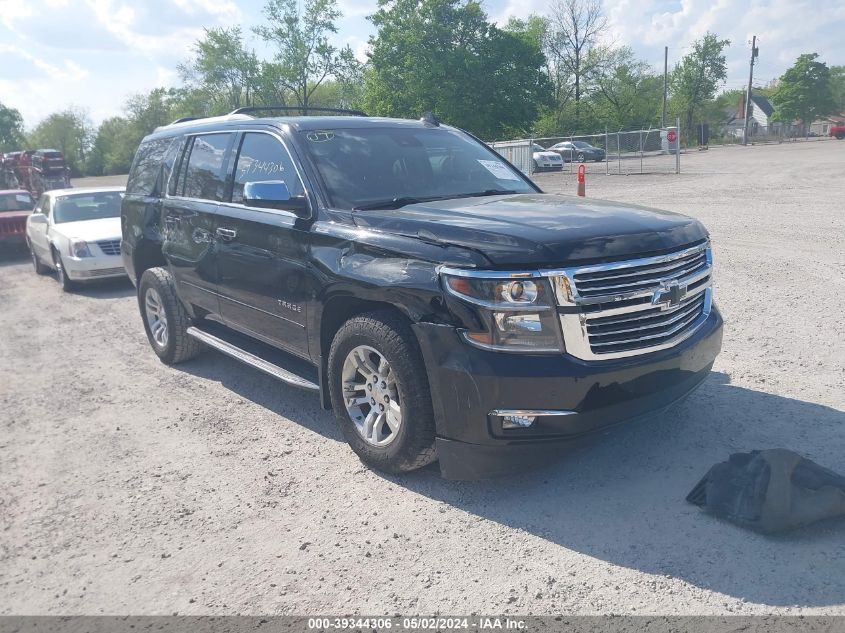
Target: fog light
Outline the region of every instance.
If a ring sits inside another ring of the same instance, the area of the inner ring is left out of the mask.
[[[506,415],[502,417],[502,429],[514,429],[530,427],[536,419],[536,416],[520,415]]]

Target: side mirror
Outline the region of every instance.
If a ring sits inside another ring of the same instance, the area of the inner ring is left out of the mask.
[[[43,213],[38,210],[34,210],[31,215],[31,222],[38,223],[47,223],[47,217]]]
[[[310,216],[310,206],[306,196],[291,196],[289,189],[284,181],[278,180],[276,181],[269,181],[249,182],[244,185],[243,199],[244,205],[261,208],[267,208],[291,211],[299,217],[306,218]]]

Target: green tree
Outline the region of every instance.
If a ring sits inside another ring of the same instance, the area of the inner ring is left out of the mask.
[[[673,110],[684,117],[686,135],[691,135],[697,113],[714,97],[719,86],[726,78],[727,67],[724,51],[731,41],[725,39],[719,39],[715,34],[708,32],[703,38],[694,42],[692,52],[685,56],[674,68],[671,74],[670,83]]]
[[[552,0],[546,43],[547,49],[546,53],[552,61],[553,72],[559,87],[559,101],[562,105],[567,97],[571,97],[575,103],[574,111],[576,128],[580,127],[581,105],[582,98],[589,92],[588,80],[605,61],[602,48],[598,45],[607,27],[608,23],[603,11],[601,0]],[[563,91],[566,84],[570,87],[569,91]]]
[[[830,66],[830,88],[833,98],[835,106],[835,113],[840,114],[845,113],[845,66]]]
[[[775,109],[773,116],[774,120],[788,122],[798,120],[805,124],[809,124],[818,117],[833,113],[835,106],[830,84],[830,70],[825,63],[819,61],[816,53],[800,55],[795,64],[781,76],[778,87],[773,97]]]
[[[71,107],[61,112],[51,114],[37,125],[29,135],[28,145],[33,148],[57,149],[62,152],[73,174],[77,175],[81,174],[90,148],[93,140],[93,126],[86,112],[80,109]]]
[[[365,80],[365,102],[368,110],[379,115],[415,118],[430,110],[446,122],[465,128],[486,139],[528,132],[537,116],[538,108],[550,100],[550,87],[543,71],[544,57],[537,44],[528,37],[501,30],[489,22],[479,3],[472,0],[380,0],[379,9],[370,19],[379,31],[370,40],[370,61]]]
[[[139,136],[138,141],[156,128],[170,123],[181,116],[194,116],[198,114],[175,112],[180,106],[188,93],[176,89],[156,88],[145,94],[139,94],[131,95],[127,100],[125,107],[126,118]]]
[[[125,117],[112,117],[102,122],[99,127],[86,166],[86,174],[91,175],[127,174],[140,139],[139,132]]]
[[[0,103],[0,152],[5,152],[22,149],[24,142],[24,137],[23,120],[20,112],[16,109],[8,107]]]
[[[329,43],[329,36],[337,32],[336,22],[341,16],[335,0],[304,0],[301,7],[297,0],[269,0],[263,11],[270,24],[255,27],[254,32],[267,42],[276,46],[273,66],[268,69],[279,83],[292,94],[297,105],[306,111],[316,90],[328,79],[340,79],[356,71],[357,63],[349,46],[339,49]]]
[[[594,90],[591,96],[591,106],[600,120],[611,129],[617,130],[652,126],[658,122],[662,99],[662,78],[654,74],[647,63],[636,58],[631,47],[618,47],[601,52],[603,62],[592,74]]]
[[[194,57],[178,67],[182,79],[191,87],[205,94],[210,104],[210,109],[230,111],[243,106],[253,105],[260,85],[260,64],[254,52],[245,49],[240,27],[236,26],[231,28],[218,28],[206,29],[203,37],[196,42],[193,48]]]

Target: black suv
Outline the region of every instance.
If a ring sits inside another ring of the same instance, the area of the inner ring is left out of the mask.
[[[292,385],[319,392],[323,408],[332,408],[351,447],[369,466],[393,473],[416,469],[438,459],[444,477],[471,478],[507,473],[537,461],[539,455],[558,454],[575,439],[618,422],[654,412],[685,396],[705,379],[721,347],[722,320],[711,298],[711,252],[706,229],[695,219],[633,205],[546,194],[508,162],[474,137],[427,116],[418,121],[350,116],[254,117],[258,109],[243,109],[224,117],[183,121],[158,129],[142,141],[132,166],[122,210],[124,263],[136,287],[142,320],[154,352],[167,364],[188,360],[208,345]]]

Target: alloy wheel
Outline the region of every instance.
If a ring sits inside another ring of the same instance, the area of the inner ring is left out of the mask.
[[[145,313],[149,329],[154,342],[159,348],[166,348],[168,341],[168,335],[167,318],[161,298],[159,294],[155,288],[149,287],[145,294],[144,301]]]
[[[66,275],[61,258],[58,253],[54,253],[54,264],[56,271],[58,281],[60,285],[65,286],[66,282],[65,275]]]
[[[380,352],[369,346],[362,345],[354,348],[347,354],[342,371],[344,405],[349,416],[361,437],[370,445],[382,447],[388,445],[396,438],[402,423],[402,411],[395,377],[388,361]]]

